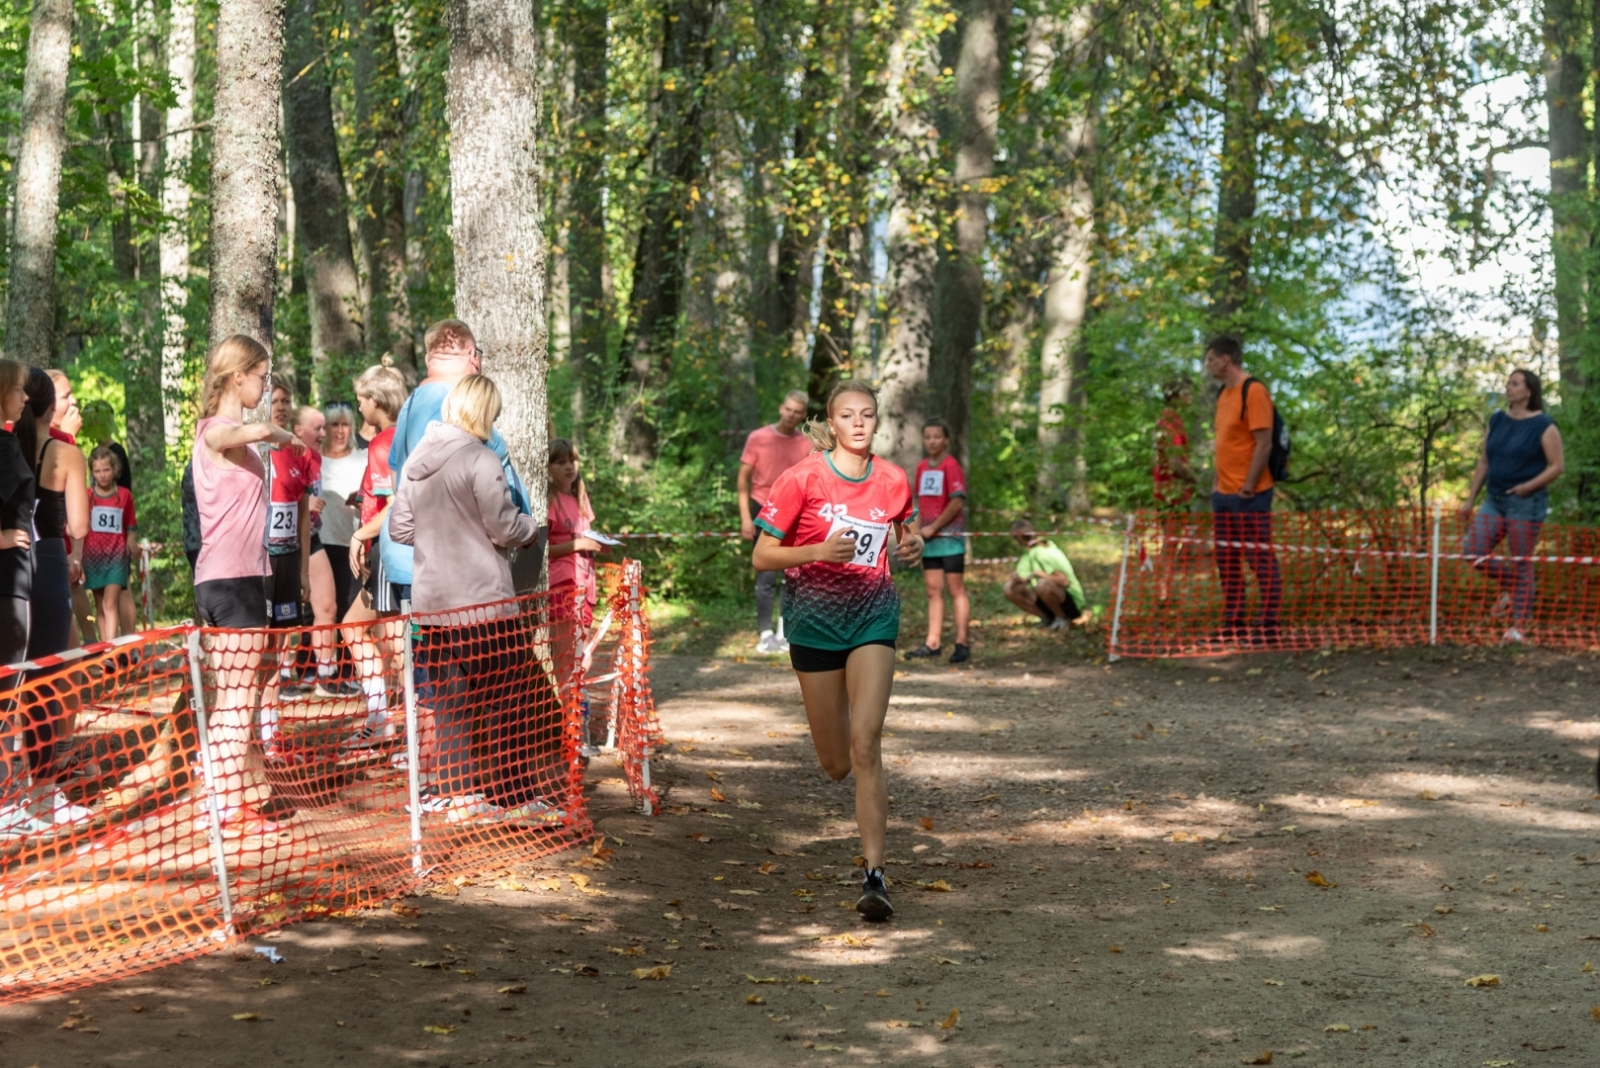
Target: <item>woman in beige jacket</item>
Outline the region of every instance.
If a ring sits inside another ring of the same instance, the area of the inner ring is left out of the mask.
[[[530,753],[501,753],[523,735],[517,724],[526,718],[531,672],[537,668],[531,628],[520,616],[507,551],[535,543],[538,532],[533,520],[515,507],[499,458],[486,445],[502,407],[498,389],[487,376],[469,375],[454,386],[441,407],[442,422],[432,424],[406,462],[390,514],[390,537],[415,549],[411,605],[419,635],[416,662],[424,677],[419,701],[432,710],[436,725],[435,780],[425,792],[423,810],[447,813],[450,822],[490,819],[520,822],[560,818],[557,810],[541,801],[530,777],[514,770],[528,765]]]

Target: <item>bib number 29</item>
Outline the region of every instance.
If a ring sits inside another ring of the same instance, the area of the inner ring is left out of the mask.
[[[889,524],[868,522],[852,516],[835,514],[828,535],[830,539],[843,529],[854,534],[854,554],[849,564],[872,569],[877,566],[879,558],[888,540]]]

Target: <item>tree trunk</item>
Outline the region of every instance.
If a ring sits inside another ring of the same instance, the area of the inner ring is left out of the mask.
[[[816,254],[819,242],[821,218],[808,199],[793,195],[777,241],[777,255],[769,303],[759,317],[764,326],[757,342],[769,359],[804,366],[810,323],[810,312]],[[813,23],[812,48],[802,82],[797,117],[792,140],[792,158],[801,168],[811,169],[818,142],[819,104],[825,97],[827,85],[822,52],[829,29],[822,14]]]
[[[1250,299],[1253,226],[1257,203],[1259,108],[1265,89],[1262,51],[1270,33],[1269,14],[1265,0],[1237,0],[1230,14],[1233,59],[1226,76],[1227,109],[1224,117],[1223,140],[1219,163],[1217,219],[1215,223],[1210,318],[1215,329],[1235,328]]]
[[[283,41],[283,0],[231,0],[219,7],[216,22],[216,88],[212,122],[209,343],[215,345],[233,334],[249,335],[271,351],[273,340],[273,306],[276,290],[277,221],[280,193],[280,146],[278,129]],[[270,399],[266,395],[252,418],[266,419]]]
[[[988,199],[984,184],[993,176],[1001,76],[1002,37],[1010,4],[1004,0],[966,0],[960,24],[958,54],[954,64],[954,108],[949,124],[953,146],[954,244],[940,259],[935,284],[933,344],[930,361],[930,386],[935,412],[950,424],[953,454],[966,459],[973,359],[981,331],[984,302],[983,258],[986,244]]]
[[[351,240],[344,182],[333,119],[330,84],[315,21],[318,0],[289,0],[283,55],[284,86],[283,101],[290,179],[296,207],[295,236],[307,288],[311,356],[315,383],[321,397],[344,396],[350,379],[360,371],[365,347],[360,316],[361,294]]]
[[[638,468],[656,456],[657,433],[650,412],[657,393],[667,382],[675,330],[683,300],[685,276],[685,242],[691,193],[704,174],[701,87],[712,61],[710,30],[715,4],[708,0],[674,0],[663,9],[659,90],[649,190],[644,198],[643,219],[635,255],[628,331],[624,346],[629,362],[624,458]]]
[[[144,225],[136,245],[137,321],[134,342],[124,363],[124,406],[128,449],[133,468],[142,471],[165,465],[159,388],[161,305],[160,240],[150,226]],[[135,133],[138,183],[148,205],[159,203],[162,156],[162,113],[146,95],[141,95],[134,105],[138,126]],[[136,9],[140,69],[154,71],[159,64],[159,39],[151,4],[141,3]]]
[[[32,9],[20,115],[21,147],[17,157],[6,321],[5,354],[30,365],[48,367],[54,363],[54,330],[56,307],[56,234],[61,181],[66,91],[74,22],[74,6],[71,0],[35,0]]]
[[[394,42],[401,83],[407,88],[401,107],[400,149],[405,162],[401,194],[401,222],[404,238],[405,285],[413,361],[420,369],[422,361],[418,310],[423,307],[429,284],[429,272],[425,239],[427,229],[421,212],[426,186],[426,175],[414,163],[419,147],[416,142],[421,123],[422,88],[417,84],[418,61],[413,33],[409,22],[412,12],[402,4],[392,8]]]
[[[1046,274],[1042,293],[1038,430],[1039,460],[1036,501],[1047,511],[1063,504],[1075,512],[1088,508],[1083,479],[1082,447],[1083,385],[1079,371],[1086,359],[1081,334],[1088,307],[1095,202],[1090,176],[1095,129],[1091,109],[1074,118],[1056,152],[1064,181],[1059,205],[1048,229]],[[1067,28],[1064,40],[1060,20],[1041,15],[1030,28],[1030,47],[1037,41],[1048,54],[1071,56],[1080,66],[1087,66],[1092,14],[1080,8]]]
[[[891,160],[888,221],[886,231],[887,275],[885,285],[885,338],[879,366],[880,416],[874,449],[906,469],[913,468],[921,455],[921,422],[933,413],[928,392],[934,284],[938,263],[938,226],[931,193],[937,180],[936,130],[924,100],[939,77],[937,38],[914,17],[903,16],[888,54],[886,106],[889,134],[896,151]]]
[[[573,66],[573,116],[569,134],[571,142],[570,212],[568,216],[567,275],[572,358],[576,381],[575,431],[602,420],[609,410],[611,379],[606,362],[611,315],[605,290],[606,236],[603,192],[605,187],[607,74],[607,5],[605,0],[574,0],[568,11],[569,43]]]
[[[517,0],[450,0],[446,15],[451,43],[447,94],[457,315],[472,326],[484,355],[483,371],[497,381],[505,408],[498,424],[516,468],[524,474],[535,517],[545,516],[547,449],[545,258],[538,131],[540,113],[539,52],[531,4]]]
[[[166,111],[165,163],[160,197],[163,216],[169,220],[160,242],[160,285],[163,320],[160,366],[161,407],[164,445],[168,452],[181,448],[187,333],[186,313],[190,264],[190,239],[188,225],[190,199],[189,172],[193,142],[195,71],[195,0],[171,0],[167,38],[167,72],[174,94],[173,106]]]
[[[1575,399],[1584,386],[1581,359],[1584,347],[1585,258],[1588,241],[1588,146],[1584,119],[1585,61],[1580,49],[1584,25],[1578,0],[1546,0],[1543,11],[1544,67],[1548,127],[1551,234],[1559,362],[1563,400]]]
[[[417,374],[406,278],[405,228],[398,117],[389,101],[381,97],[384,74],[394,72],[395,39],[378,0],[345,0],[344,8],[351,35],[351,81],[355,107],[356,151],[360,164],[356,185],[361,201],[356,212],[360,278],[364,281],[364,312],[362,318],[368,355],[374,360],[386,354],[392,356],[395,368],[410,379]]]

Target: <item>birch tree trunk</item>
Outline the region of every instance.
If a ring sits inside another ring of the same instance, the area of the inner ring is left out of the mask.
[[[1095,203],[1090,174],[1095,132],[1091,104],[1074,119],[1057,151],[1064,182],[1060,201],[1048,232],[1047,264],[1040,311],[1040,384],[1037,439],[1039,446],[1037,501],[1047,511],[1063,504],[1075,512],[1087,508],[1082,459],[1082,383],[1078,374],[1083,362],[1082,329],[1088,308]],[[1030,28],[1029,71],[1047,80],[1050,65],[1064,55],[1081,68],[1091,63],[1092,10],[1084,7],[1075,13],[1063,36],[1060,19],[1040,15]]]
[[[1236,0],[1228,16],[1232,26],[1231,52],[1235,55],[1226,76],[1226,101],[1218,179],[1218,206],[1214,234],[1210,318],[1217,329],[1234,328],[1250,297],[1254,216],[1257,208],[1259,109],[1265,86],[1263,49],[1271,31],[1266,0]]]
[[[886,107],[892,149],[886,247],[888,266],[885,288],[886,322],[882,357],[879,363],[880,419],[873,450],[905,468],[913,468],[921,454],[921,426],[930,413],[929,378],[934,285],[938,262],[938,230],[931,190],[937,177],[936,128],[923,100],[938,78],[937,28],[944,22],[914,8],[902,20],[888,54]]]
[[[187,341],[186,318],[190,264],[190,238],[188,227],[190,200],[189,172],[193,142],[195,71],[195,0],[171,0],[166,48],[167,72],[174,94],[173,106],[166,111],[165,157],[160,198],[163,216],[169,221],[160,241],[160,284],[163,324],[159,375],[164,446],[168,452],[181,447]]]
[[[133,341],[125,358],[123,379],[128,451],[134,469],[144,470],[165,465],[159,384],[162,316],[161,309],[160,239],[149,227],[143,227],[136,248],[137,321]],[[159,203],[162,156],[162,113],[144,93],[134,103],[135,128],[133,149],[137,155],[136,170],[145,204]],[[159,42],[152,4],[142,2],[135,8],[139,68],[152,72],[159,66]]]
[[[483,370],[497,382],[505,408],[498,424],[516,468],[524,474],[535,517],[545,516],[547,449],[545,262],[539,147],[536,140],[540,114],[539,55],[532,6],[523,0],[450,0],[446,15],[451,47],[447,94],[457,315],[472,326],[484,355]]]
[[[283,46],[283,0],[230,0],[219,7],[216,22],[216,83],[212,133],[210,192],[211,222],[209,343],[213,345],[236,333],[250,336],[272,351],[276,271],[277,231],[281,178],[278,124]],[[265,396],[254,418],[265,419],[270,398]]]
[[[365,346],[361,321],[361,291],[352,248],[344,180],[335,132],[327,65],[315,23],[317,0],[289,0],[283,57],[284,85],[283,101],[290,179],[296,208],[295,237],[307,289],[313,377],[322,397],[345,394],[350,377],[359,372]]]
[[[421,332],[418,317],[429,282],[425,223],[422,211],[426,180],[421,168],[414,165],[421,110],[421,89],[416,83],[418,60],[411,20],[414,13],[407,3],[395,3],[391,11],[396,58],[402,84],[407,87],[401,106],[400,152],[404,163],[401,196],[401,223],[404,237],[405,285],[413,361],[420,366]]]
[[[570,48],[573,65],[573,120],[571,130],[571,210],[568,223],[567,261],[571,354],[578,383],[576,425],[582,427],[606,415],[611,376],[607,372],[607,344],[610,325],[610,309],[605,290],[606,238],[604,200],[606,151],[607,53],[607,6],[604,0],[575,0],[569,11]]]
[[[65,145],[64,114],[74,20],[73,0],[35,0],[32,9],[20,115],[21,146],[17,156],[6,319],[5,352],[8,357],[45,368],[53,364],[56,302],[56,243],[63,153]]]
[[[955,195],[953,248],[940,259],[935,285],[933,345],[930,363],[930,384],[935,411],[951,425],[953,453],[965,462],[973,361],[980,335],[984,302],[983,258],[987,236],[988,197],[985,187],[994,170],[1001,71],[1001,45],[1009,3],[1004,0],[967,0],[960,26],[958,56],[954,64],[955,100],[950,126],[954,150],[953,180]]]

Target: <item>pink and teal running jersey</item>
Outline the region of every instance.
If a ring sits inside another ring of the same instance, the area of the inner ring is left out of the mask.
[[[835,468],[828,453],[817,452],[782,473],[754,523],[788,547],[822,543],[843,526],[855,530],[856,558],[845,564],[817,562],[786,570],[782,605],[787,639],[793,644],[827,650],[851,649],[869,642],[896,640],[899,624],[899,599],[890,575],[888,545],[892,524],[904,522],[913,512],[910,486],[904,471],[892,464],[870,457],[866,474],[861,479],[848,479]]]

